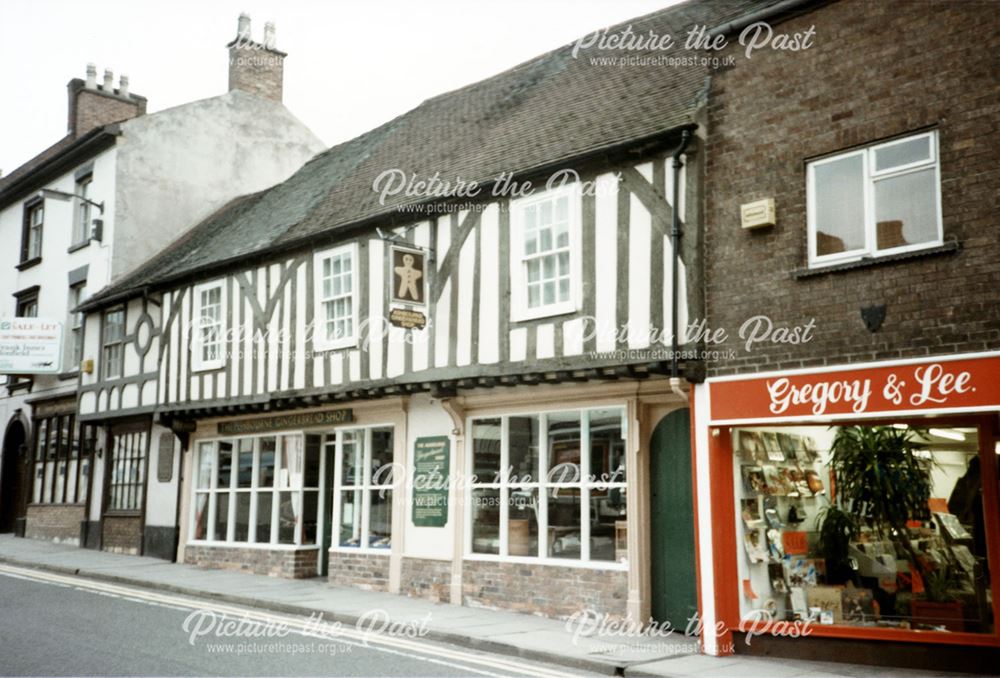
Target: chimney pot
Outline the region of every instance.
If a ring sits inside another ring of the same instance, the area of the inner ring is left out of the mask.
[[[266,22],[264,29],[264,44],[267,49],[275,49],[276,39],[275,22]]]
[[[103,90],[107,93],[113,93],[113,71],[110,69],[105,69],[104,73],[103,82]]]
[[[120,77],[120,81],[118,94],[122,97],[129,97],[129,77],[123,73]]]
[[[88,63],[86,67],[86,80],[85,87],[88,89],[96,89],[97,85],[96,80],[96,65],[93,63]]]
[[[246,12],[242,12],[239,16],[238,21],[237,40],[241,42],[247,42],[251,41],[251,18]]]

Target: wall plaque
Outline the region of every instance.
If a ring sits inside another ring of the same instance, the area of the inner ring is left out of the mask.
[[[413,493],[412,520],[414,525],[420,527],[442,527],[447,524],[448,516],[449,488],[450,440],[448,436],[419,437],[415,442],[413,461]]]

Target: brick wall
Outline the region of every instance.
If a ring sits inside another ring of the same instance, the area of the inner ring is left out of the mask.
[[[731,338],[723,347],[737,349],[738,358],[709,365],[715,374],[1000,349],[1000,239],[996,238],[1000,177],[1000,134],[996,55],[1000,50],[1000,14],[993,3],[901,0],[893,3],[841,0],[774,27],[779,32],[803,31],[815,24],[814,47],[797,53],[760,50],[748,61],[733,36],[723,55],[736,54],[736,66],[713,74],[708,109],[705,241],[707,319],[710,326],[726,328]],[[958,239],[959,252],[797,279],[791,273],[807,265],[805,160],[929,126],[939,129],[944,240]],[[759,345],[748,353],[736,335],[741,323],[755,314],[767,314],[778,324],[802,324],[815,317],[815,339],[804,345]],[[778,225],[755,233],[740,230],[739,204],[767,197],[775,197]],[[860,316],[861,307],[886,304],[885,320],[879,332],[868,332]]]
[[[317,576],[317,561],[318,553],[317,549],[284,550],[257,548],[193,545],[187,545],[184,550],[184,562],[208,568],[236,570],[262,575],[290,578],[308,578]]]
[[[25,536],[29,538],[49,540],[61,543],[79,544],[81,522],[85,519],[85,508],[83,504],[50,504],[46,505],[31,505],[27,506]]]
[[[402,562],[400,589],[402,593],[409,596],[427,599],[437,602],[450,602],[451,566],[451,561],[411,558],[404,558]]]
[[[336,551],[330,551],[329,558],[328,580],[332,585],[347,586],[369,590],[382,591],[388,590],[389,568],[389,554],[348,553]]]
[[[69,128],[75,136],[80,136],[97,127],[145,114],[147,102],[145,97],[131,95],[126,98],[94,89],[85,89],[83,80],[75,79],[69,82]]]
[[[283,63],[284,55],[280,52],[257,47],[243,47],[235,46],[230,48],[229,81],[229,90],[238,89],[281,103],[283,95]]]
[[[115,516],[105,516],[103,520],[102,541],[102,550],[135,555],[139,554],[142,542],[142,516]]]
[[[504,609],[556,618],[564,618],[582,610],[592,610],[598,613],[624,618],[627,613],[627,572],[619,570],[604,570],[583,568],[467,560],[463,564],[463,595],[465,605]]]

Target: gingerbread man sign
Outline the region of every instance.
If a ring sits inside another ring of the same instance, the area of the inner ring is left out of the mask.
[[[425,258],[423,252],[400,248],[393,248],[392,255],[394,282],[392,286],[393,301],[402,303],[423,305],[424,301],[424,266]]]

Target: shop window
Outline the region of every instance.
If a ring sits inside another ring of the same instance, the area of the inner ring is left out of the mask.
[[[370,549],[387,549],[391,548],[392,498],[393,429],[388,427],[337,431],[336,499],[335,520],[337,527],[337,546],[347,548]]]
[[[519,321],[576,311],[578,298],[577,290],[580,273],[579,233],[580,228],[578,187],[572,186],[567,188],[551,190],[530,198],[513,201],[511,207],[512,217],[511,286],[514,302],[512,306],[512,320]]]
[[[314,334],[314,343],[319,350],[342,348],[354,345],[357,340],[356,268],[357,248],[353,243],[316,254],[314,262],[315,271],[316,323]]]
[[[32,503],[76,504],[85,502],[88,492],[91,462],[96,440],[96,427],[80,424],[72,413],[35,419],[35,448],[32,460],[33,475]]]
[[[809,251],[809,266],[820,266],[865,258],[909,251],[942,244],[940,181],[936,132],[928,132],[813,161],[807,164]]]
[[[129,512],[140,511],[143,506],[143,492],[145,483],[146,463],[147,433],[144,429],[119,433],[112,435],[111,464],[108,480],[108,495],[106,508],[110,511],[125,511]]]
[[[470,529],[467,550],[472,555],[527,558],[559,561],[626,562],[625,536],[627,532],[625,456],[623,409],[616,408],[473,419],[471,423],[471,435],[469,493]]]
[[[225,297],[223,280],[196,286],[194,292],[195,307],[194,314],[197,324],[193,338],[193,369],[198,370],[218,369],[224,365],[224,346],[225,328],[224,317]]]
[[[993,633],[991,590],[986,545],[978,430],[972,427],[913,428],[901,424],[880,426],[743,428],[733,431],[740,587],[743,618],[758,615],[780,620],[812,619],[814,623],[876,628]]]

